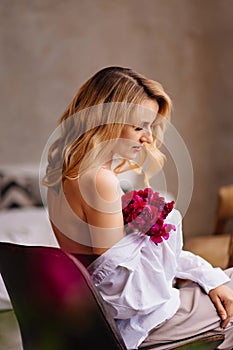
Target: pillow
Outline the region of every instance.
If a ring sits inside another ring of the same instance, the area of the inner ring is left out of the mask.
[[[4,242],[8,242],[26,245],[32,245],[53,246],[58,247],[58,244],[51,228],[47,213],[45,209],[43,207],[39,208],[25,208],[9,210],[4,210],[0,211],[0,241]],[[12,306],[2,278],[0,277],[0,310],[12,309]]]
[[[0,171],[0,209],[8,209],[18,207],[38,206],[42,206],[42,202],[40,193],[39,182],[39,171],[37,166],[32,166],[27,165],[23,166],[1,166]]]

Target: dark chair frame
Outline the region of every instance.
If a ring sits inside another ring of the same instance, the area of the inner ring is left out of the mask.
[[[115,322],[109,315],[98,291],[95,287],[86,268],[72,255],[65,252],[58,248],[49,247],[29,246],[0,242],[0,271],[9,294],[20,328],[24,350],[76,350],[80,349],[91,350],[98,348],[112,350],[126,350],[126,346],[117,329]],[[167,349],[206,349],[210,350],[215,349],[224,340],[224,334],[216,332],[208,332],[180,341],[175,345],[167,344]],[[155,349],[159,346],[155,345],[143,349]]]

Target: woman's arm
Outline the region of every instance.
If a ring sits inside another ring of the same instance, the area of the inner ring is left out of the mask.
[[[101,168],[96,173],[90,172],[82,181],[78,181],[81,188],[82,198],[83,198],[82,203],[83,208],[89,228],[93,247],[93,253],[100,254],[112,246],[124,237],[124,225],[122,212],[120,187],[118,179],[113,172],[107,169]]]
[[[205,291],[208,294],[210,290],[211,290],[229,281],[228,277],[223,270],[217,267],[212,267],[211,264],[201,257],[190,252],[182,250],[178,258],[178,263],[177,268],[176,277],[183,279],[188,279],[198,283]]]
[[[172,223],[176,225],[176,231],[177,243],[176,254],[177,258],[176,260],[177,264],[176,269],[176,277],[187,280],[191,280],[198,283],[205,291],[208,294],[210,290],[211,290],[225,283],[231,281],[222,269],[217,267],[214,268],[211,264],[201,257],[192,253],[188,251],[182,250],[183,244],[182,221],[181,215],[177,215],[180,213],[176,210],[175,220]]]
[[[225,329],[230,320],[233,315],[233,292],[225,283],[229,281],[228,276],[219,268],[215,268],[205,260],[198,256],[190,252],[185,251],[181,251],[181,253],[178,262],[177,277],[184,279],[189,279],[194,281],[201,285],[206,292],[209,296],[214,305],[219,316],[221,320],[221,327]]]

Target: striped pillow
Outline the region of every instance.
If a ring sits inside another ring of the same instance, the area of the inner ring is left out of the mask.
[[[30,171],[23,169],[19,167],[15,168],[8,168],[0,168],[0,209],[8,209],[24,207],[41,206],[42,202],[40,194],[39,183],[39,176],[37,170]]]

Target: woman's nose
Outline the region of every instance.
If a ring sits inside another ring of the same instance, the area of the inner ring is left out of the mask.
[[[141,137],[140,140],[142,143],[145,142],[149,144],[151,144],[153,141],[153,139],[151,131],[145,131]]]

